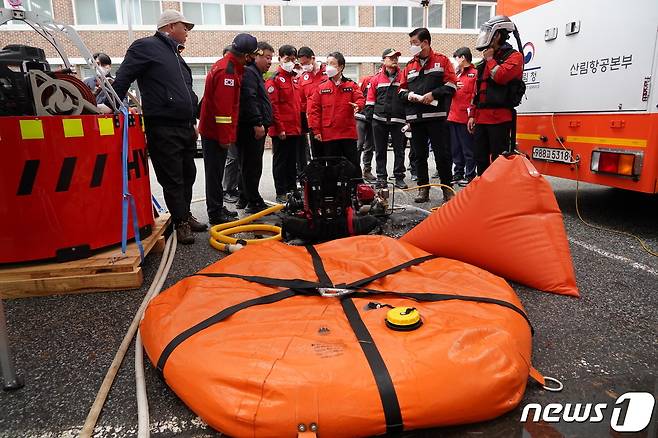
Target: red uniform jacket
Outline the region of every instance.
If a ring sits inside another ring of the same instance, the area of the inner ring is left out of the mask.
[[[307,111],[307,101],[313,92],[317,87],[323,80],[327,79],[325,72],[325,66],[323,63],[320,68],[316,73],[310,72],[305,72],[300,76],[299,80],[301,104],[301,112],[306,113]]]
[[[241,81],[244,70],[244,66],[238,63],[236,58],[231,52],[215,63],[206,77],[204,96],[201,108],[199,127],[200,134],[204,137],[218,141],[221,145],[227,145],[236,142],[239,111]]]
[[[354,107],[349,103],[356,103],[360,111],[364,107],[365,99],[357,84],[353,81],[343,77],[338,86],[331,78],[321,82],[308,101],[308,112],[309,126],[313,134],[321,134],[323,142],[341,139],[357,139],[356,122],[354,118]]]
[[[484,69],[480,86],[479,102],[486,102],[486,97],[487,79],[490,78],[497,84],[505,85],[513,79],[522,79],[524,61],[523,56],[519,51],[513,51],[500,65],[497,59],[501,56],[500,52],[509,48],[509,45],[505,45],[496,52],[491,60],[481,62],[486,62]],[[478,102],[474,102],[470,109],[470,117],[474,117],[476,123],[485,124],[496,124],[511,121],[513,116],[510,108],[477,108]]]
[[[362,78],[359,83],[359,88],[365,99],[368,95],[368,93],[370,88],[370,84],[371,80],[374,76],[370,75]],[[357,120],[367,121],[368,119],[365,112],[365,106],[361,111],[357,112],[354,116]]]
[[[282,131],[288,136],[297,136],[302,134],[301,127],[301,104],[299,84],[294,81],[294,73],[287,72],[279,66],[274,76],[267,80],[265,86],[272,105],[273,115],[273,123],[267,133],[272,137],[278,136]]]
[[[477,76],[477,71],[473,65],[470,64],[464,67],[461,71],[457,73],[457,90],[454,95],[451,104],[449,115],[447,120],[452,122],[464,124],[468,123],[468,109],[472,104],[473,99],[475,92]]]

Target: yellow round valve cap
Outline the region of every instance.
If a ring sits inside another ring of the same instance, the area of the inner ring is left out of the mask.
[[[386,319],[387,327],[398,330],[412,330],[418,328],[422,323],[420,314],[416,308],[412,307],[395,307],[387,312]]]

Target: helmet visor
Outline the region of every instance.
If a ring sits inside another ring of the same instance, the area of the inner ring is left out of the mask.
[[[489,47],[491,43],[493,35],[492,26],[485,23],[480,27],[480,31],[475,45],[476,50],[482,51]]]

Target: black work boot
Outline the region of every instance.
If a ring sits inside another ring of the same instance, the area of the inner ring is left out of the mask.
[[[189,223],[186,221],[182,221],[176,225],[177,241],[182,244],[192,244],[196,241],[192,233]]]
[[[429,202],[429,195],[430,187],[420,187],[418,191],[418,195],[414,200],[414,202],[418,203],[422,203]]]
[[[451,189],[446,187],[442,187],[443,197],[443,203],[445,203],[449,201],[453,198],[454,198],[455,194]]]
[[[238,216],[238,213],[227,209],[224,205],[220,210],[219,214],[209,216],[209,221],[211,225],[216,225],[236,221]]]
[[[193,213],[189,212],[188,213],[186,220],[189,225],[192,232],[203,232],[207,230],[207,225],[204,223],[199,222],[192,214]]]

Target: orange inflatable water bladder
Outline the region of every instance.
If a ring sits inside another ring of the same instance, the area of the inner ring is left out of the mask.
[[[430,253],[455,259],[472,264],[508,279],[543,291],[566,295],[579,296],[570,251],[561,213],[551,186],[525,157],[517,154],[507,157],[499,156],[481,177],[474,180],[455,197],[406,234],[400,239]]]
[[[521,400],[531,371],[532,329],[518,297],[505,280],[469,264],[435,256],[405,242],[382,236],[356,236],[307,247],[286,245],[279,242],[250,245],[174,285],[150,302],[141,325],[141,334],[147,354],[172,390],[210,426],[233,437],[296,437],[301,429],[332,438],[368,436],[425,428],[490,420],[516,407]]]

